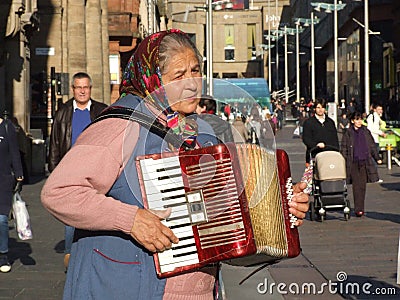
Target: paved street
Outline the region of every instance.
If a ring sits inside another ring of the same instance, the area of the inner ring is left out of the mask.
[[[351,217],[350,221],[345,221],[343,213],[338,211],[327,212],[327,220],[323,222],[313,222],[307,219],[303,226],[299,228],[302,253],[299,257],[278,263],[262,270],[245,283],[239,288],[238,283],[252,271],[225,266],[227,275],[226,280],[228,299],[335,299],[341,299],[340,294],[349,299],[400,299],[400,289],[396,282],[397,258],[400,228],[400,167],[393,165],[392,170],[388,170],[386,166],[379,166],[379,173],[384,183],[367,184],[366,215],[362,218]],[[300,139],[292,137],[293,128],[289,125],[276,135],[277,147],[286,150],[289,154],[293,180],[299,180],[304,169],[305,148]],[[310,283],[315,285],[317,291],[321,289],[322,284],[328,285],[330,281],[337,284],[335,293],[329,291],[329,286],[325,286],[323,295],[317,292],[315,297],[310,287],[301,293],[301,287],[308,288]],[[261,281],[271,283],[271,276],[275,284],[273,291],[269,288],[264,295],[257,292],[257,286]],[[351,286],[360,288],[364,287],[370,295],[360,292],[351,293]],[[288,294],[278,293],[276,285],[285,283],[287,287],[282,290]],[[351,185],[348,189],[348,196],[353,206]],[[337,276],[342,279],[347,275],[347,280],[338,281]],[[300,292],[296,293],[295,287],[300,287]],[[288,291],[291,284],[293,288],[292,292]],[[371,283],[371,288],[365,283]]]
[[[302,253],[299,257],[264,268],[251,276],[240,285],[238,284],[257,268],[246,268],[223,265],[223,272],[228,300],[260,299],[342,299],[342,294],[351,299],[399,299],[400,290],[396,282],[397,255],[398,251],[400,215],[400,167],[394,165],[390,172],[385,166],[378,167],[383,183],[369,184],[367,188],[366,216],[362,218],[352,217],[349,221],[345,221],[342,212],[328,212],[326,221],[322,223],[305,220],[305,224],[300,229]],[[0,274],[0,299],[61,299],[62,291],[65,277],[63,263],[63,225],[47,213],[40,204],[39,194],[45,179],[37,178],[30,184],[24,186],[22,196],[28,204],[35,238],[30,241],[21,241],[16,238],[15,230],[10,221],[10,257],[14,263],[11,273]],[[300,179],[304,164],[304,147],[300,139],[292,138],[293,127],[289,125],[277,133],[277,146],[287,150],[291,161],[292,177],[296,180]],[[323,295],[311,296],[314,285],[317,290],[325,289]],[[364,288],[369,294],[355,291],[357,287]],[[349,186],[349,198],[352,202],[351,186]],[[332,284],[328,290],[330,282],[337,285],[337,293]],[[394,293],[398,296],[387,296]],[[295,293],[297,286],[300,291]]]

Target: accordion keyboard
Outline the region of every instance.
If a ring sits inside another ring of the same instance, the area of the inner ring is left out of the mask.
[[[185,191],[182,176],[182,172],[179,162],[179,157],[174,157],[162,158],[154,160],[152,159],[146,159],[140,161],[147,198],[147,204],[149,209],[158,210],[163,210],[172,207],[172,212],[168,219],[162,221],[163,224],[170,228],[179,239],[179,243],[175,245],[170,249],[158,254],[158,258],[160,263],[160,268],[162,272],[167,272],[173,270],[177,267],[199,263],[198,256],[187,204],[185,196]]]

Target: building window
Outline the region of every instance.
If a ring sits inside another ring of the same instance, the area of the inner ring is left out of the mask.
[[[235,56],[234,37],[234,25],[225,25],[225,45],[224,49],[225,55],[225,60],[227,61],[231,61],[235,60]]]
[[[384,87],[392,87],[395,85],[394,82],[395,72],[394,67],[393,54],[393,50],[392,46],[389,46],[388,48],[384,50],[383,55],[383,71],[384,69],[383,75],[384,83]]]
[[[225,60],[228,61],[234,61],[235,59],[235,48],[231,46],[229,46],[224,48],[225,54]]]
[[[111,84],[120,84],[120,60],[119,55],[114,54],[110,54],[109,57],[110,72],[110,76]]]
[[[247,59],[250,60],[255,60],[256,58],[256,44],[255,40],[256,32],[256,25],[254,24],[249,24],[247,27]]]

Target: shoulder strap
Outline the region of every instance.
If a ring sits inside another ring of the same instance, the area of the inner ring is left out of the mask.
[[[160,123],[159,121],[143,113],[138,111],[131,108],[119,106],[110,106],[101,113],[88,127],[92,124],[96,123],[102,120],[110,118],[119,118],[127,120],[136,122],[147,129],[151,132],[159,136],[164,139],[175,147],[178,148],[184,147],[187,150],[195,148],[193,147],[195,146],[181,140],[179,136],[168,130],[168,128]]]

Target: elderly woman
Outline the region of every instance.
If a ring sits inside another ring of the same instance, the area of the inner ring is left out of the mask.
[[[167,149],[161,138],[137,123],[119,119],[106,119],[92,125],[84,131],[74,146],[49,177],[42,191],[42,203],[56,218],[79,229],[75,236],[63,299],[212,299],[216,273],[216,269],[212,267],[165,279],[157,279],[152,253],[161,252],[179,241],[171,230],[159,221],[169,215],[170,211],[150,211],[143,206],[134,160],[139,155],[175,150],[170,145]],[[169,128],[184,141],[199,147],[217,142],[209,125],[193,114],[199,101],[202,88],[201,73],[201,58],[197,50],[186,34],[178,30],[170,30],[153,34],[143,40],[129,62],[123,77],[121,97],[114,105],[132,108],[156,119]],[[307,209],[308,195],[297,188],[298,193],[291,205],[291,212],[298,216],[300,225]]]

